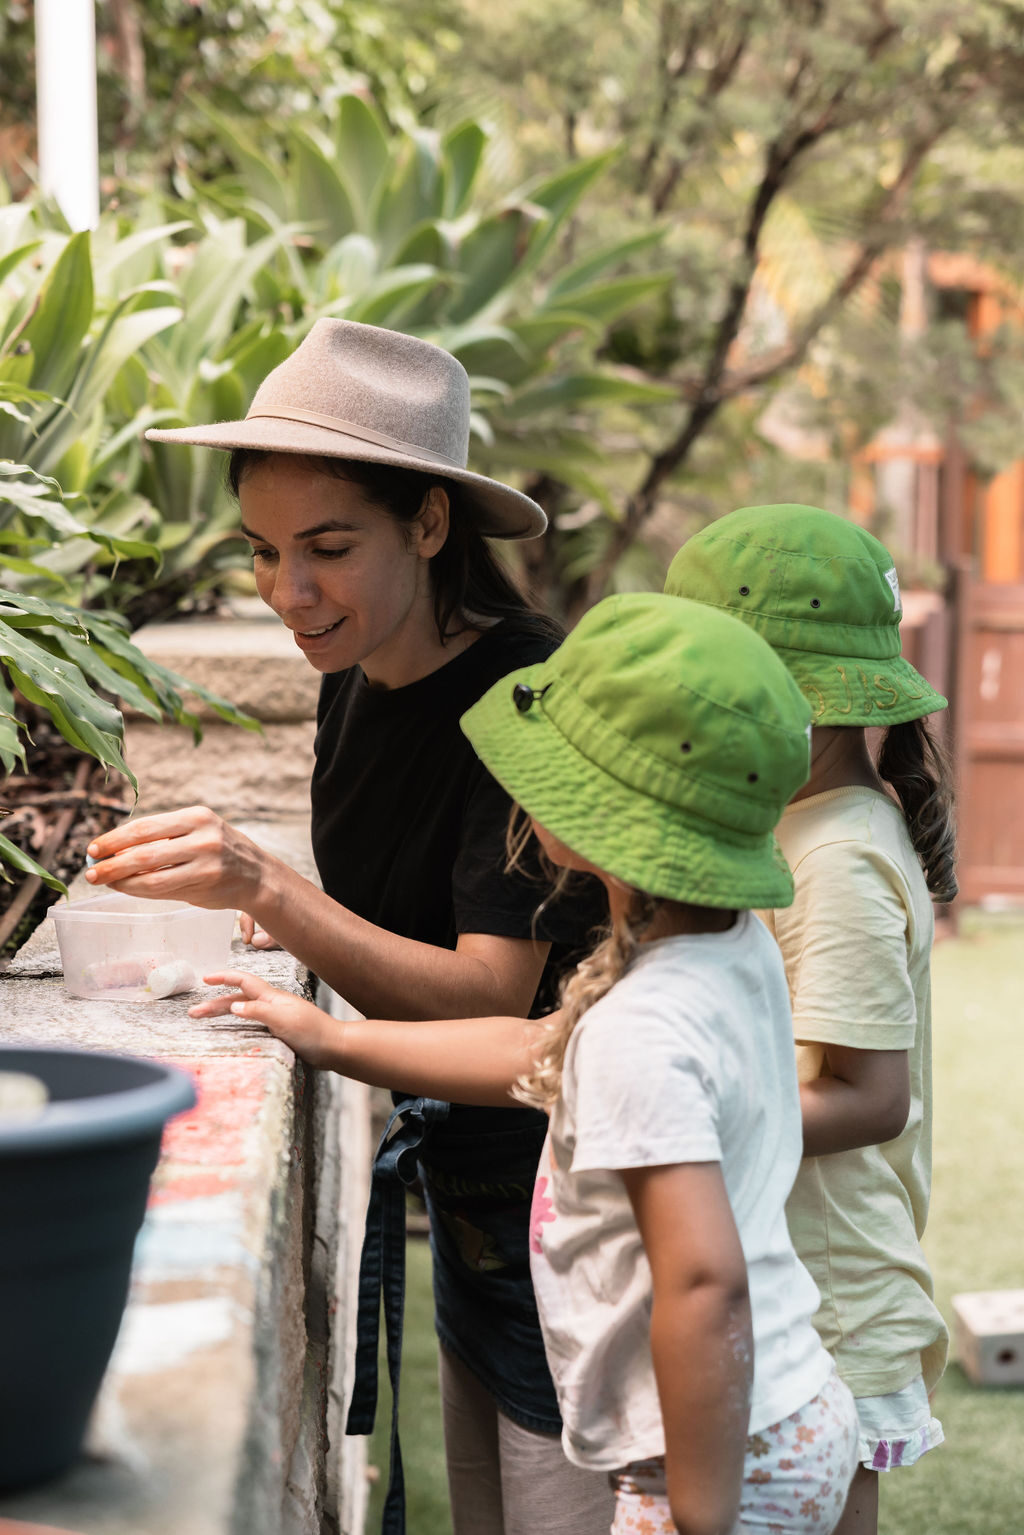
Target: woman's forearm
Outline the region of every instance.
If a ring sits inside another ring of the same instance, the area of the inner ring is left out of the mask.
[[[456,952],[394,935],[349,911],[279,860],[266,856],[259,883],[246,905],[251,916],[345,1000],[368,1016],[419,1019],[482,1017],[530,1010],[549,946],[525,940],[505,940],[503,947],[519,951],[516,966],[501,970],[471,952],[464,942]]]

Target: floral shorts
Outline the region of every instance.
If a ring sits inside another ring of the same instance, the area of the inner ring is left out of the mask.
[[[858,1424],[851,1394],[834,1372],[819,1394],[791,1416],[748,1437],[739,1518],[733,1535],[748,1531],[770,1535],[829,1535],[842,1514],[857,1461]],[[664,1457],[631,1464],[610,1477],[616,1494],[616,1511],[610,1535],[677,1535],[667,1499]]]

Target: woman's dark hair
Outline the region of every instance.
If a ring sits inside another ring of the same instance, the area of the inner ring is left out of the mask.
[[[953,810],[954,797],[952,768],[946,751],[931,734],[924,719],[889,726],[883,738],[877,764],[879,775],[890,783],[902,806],[914,847],[924,871],[928,888],[936,902],[950,902],[957,896],[958,888],[955,872],[956,838]]]
[[[388,513],[396,522],[408,526],[417,519],[428,491],[437,485],[447,493],[450,508],[448,537],[430,563],[434,594],[434,618],[442,641],[480,619],[509,620],[558,644],[565,634],[556,621],[532,606],[513,581],[463,505],[463,489],[458,482],[429,473],[381,464],[310,455],[303,460],[316,472],[357,485],[367,501]],[[231,451],[227,474],[228,485],[237,500],[241,483],[258,465],[274,455],[266,450],[244,448]]]

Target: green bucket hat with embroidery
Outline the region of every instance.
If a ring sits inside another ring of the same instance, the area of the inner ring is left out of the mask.
[[[875,537],[841,516],[810,506],[786,504],[744,508],[722,517],[686,541],[670,565],[664,591],[729,611],[763,636],[788,667],[811,705],[814,725],[881,726],[906,722],[945,708],[947,703],[901,655],[900,626],[902,606],[898,577],[891,555]]]
[[[531,817],[598,868],[652,895],[714,907],[765,908],[792,904],[793,880],[772,835],[783,809],[809,774],[809,709],[792,678],[765,642],[737,620],[698,604],[652,593],[611,596],[586,613],[566,640],[545,662],[515,672],[494,685],[462,718],[462,728],[487,768]]]

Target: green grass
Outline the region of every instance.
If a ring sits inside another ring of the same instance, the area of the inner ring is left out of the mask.
[[[437,1363],[437,1342],[434,1330],[429,1243],[421,1237],[407,1243],[407,1291],[400,1401],[400,1428],[407,1503],[407,1528],[411,1535],[452,1535],[441,1424]],[[366,1525],[367,1535],[378,1533],[388,1476],[391,1397],[383,1348],[384,1332],[382,1318],[379,1366],[380,1394],[375,1430],[369,1445],[369,1461],[378,1474],[372,1489]]]
[[[1020,1215],[1024,1158],[1024,925],[1018,920],[983,919],[967,915],[961,936],[938,945],[933,963],[934,1179],[931,1216],[925,1246],[935,1275],[938,1303],[951,1324],[950,1296],[958,1291],[1024,1287],[1024,1224]],[[971,1386],[954,1362],[938,1389],[934,1407],[944,1426],[947,1443],[913,1468],[882,1477],[880,1535],[1010,1535],[1024,1528],[1024,1390],[984,1390]],[[427,1243],[417,1240],[409,1244],[409,1290],[402,1392],[403,1442],[411,1535],[450,1535],[439,1408]],[[388,1394],[383,1386],[381,1411],[369,1458],[382,1470],[366,1528],[377,1535],[386,1471]]]
[[[968,915],[959,938],[939,944],[933,960],[934,1167],[933,1196],[925,1247],[935,1276],[938,1302],[951,1325],[950,1296],[959,1291],[1024,1287],[1024,1239],[1020,1195],[1024,1161],[1024,1063],[1024,927],[1019,920],[987,920]],[[1024,1527],[1022,1507],[1024,1444],[1024,1390],[974,1388],[953,1362],[936,1393],[935,1410],[944,1427],[947,1443],[912,1469],[882,1477],[881,1528],[883,1535],[1008,1535]]]

